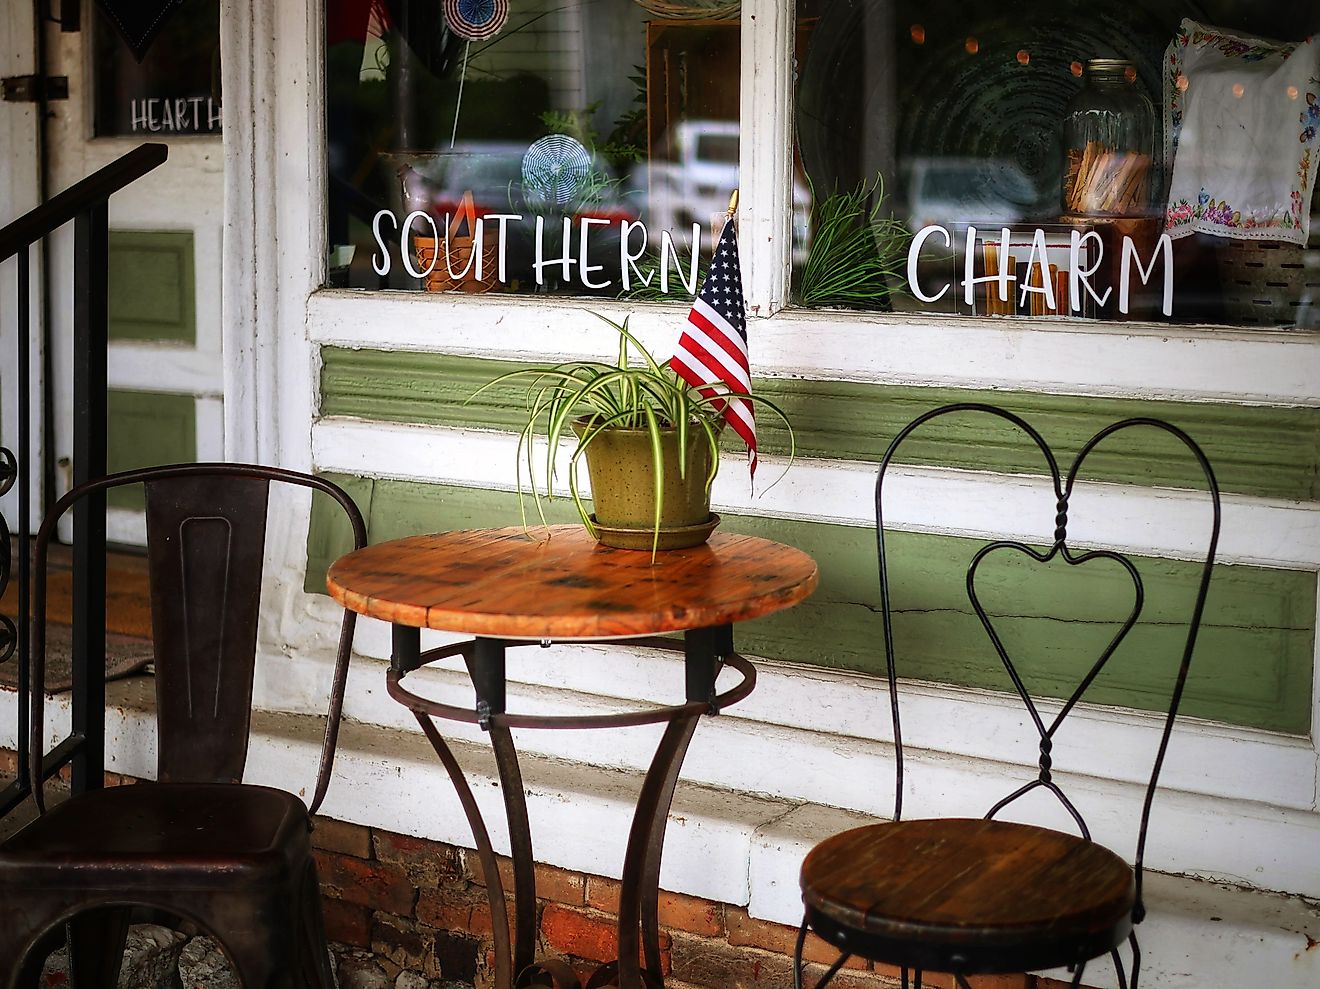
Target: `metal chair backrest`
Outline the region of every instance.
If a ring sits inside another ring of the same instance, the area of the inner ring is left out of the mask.
[[[1009,423],[1026,433],[1041,451],[1056,498],[1052,543],[1043,551],[1017,540],[993,539],[974,554],[967,572],[966,586],[971,605],[1039,735],[1039,766],[1036,778],[999,800],[985,815],[990,819],[1011,803],[1037,789],[1046,789],[1060,801],[1087,840],[1091,836],[1082,815],[1053,777],[1052,751],[1056,733],[1139,619],[1146,597],[1139,569],[1127,555],[1109,550],[1074,551],[1068,544],[1069,505],[1082,465],[1103,440],[1133,428],[1151,428],[1165,431],[1186,446],[1204,474],[1212,509],[1212,521],[1207,547],[1154,762],[1145,791],[1134,862],[1137,886],[1136,921],[1144,914],[1141,898],[1142,864],[1152,802],[1188,674],[1204,608],[1217,547],[1221,518],[1220,496],[1214,473],[1202,450],[1185,432],[1169,423],[1151,418],[1131,418],[1106,426],[1085,443],[1065,475],[1041,434],[1022,418],[999,407],[975,403],[958,403],[937,408],[910,422],[891,442],[881,463],[875,489],[877,545],[886,666],[896,755],[895,820],[901,820],[903,795],[903,749],[898,695],[890,579],[886,552],[883,501],[884,481],[904,441],[916,430],[935,419],[960,412],[989,415]],[[979,567],[993,553],[1008,550],[1044,564],[1058,559],[1072,567],[1103,558],[1117,563],[1133,582],[1133,607],[1054,717],[1046,722],[981,601],[976,582]]]
[[[339,486],[312,475],[258,465],[202,463],[164,466],[112,474],[75,488],[59,500],[38,533],[34,559],[32,751],[40,754],[43,739],[47,564],[49,546],[60,518],[79,500],[131,484],[142,484],[145,492],[158,732],[158,782],[240,782],[248,749],[270,481],[321,491],[339,503],[352,527],[355,549],[366,545],[366,528],[358,508]],[[324,797],[333,763],[356,615],[346,610],[341,626],[318,776],[311,804],[313,814]],[[32,786],[40,804],[40,757],[32,762]]]

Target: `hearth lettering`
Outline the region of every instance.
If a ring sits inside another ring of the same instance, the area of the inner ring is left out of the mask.
[[[132,99],[131,104],[131,129],[135,132],[209,133],[219,130],[221,123],[221,105],[210,97],[193,97]]]

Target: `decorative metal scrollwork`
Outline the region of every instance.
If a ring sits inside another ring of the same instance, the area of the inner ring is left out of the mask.
[[[4,593],[9,583],[12,555],[12,546],[7,524],[0,520],[0,598]],[[17,644],[17,629],[12,619],[0,613],[0,663],[7,661],[14,654]],[[16,458],[10,450],[0,447],[0,496],[4,495],[13,487],[18,475]]]
[[[0,447],[0,496],[6,494],[12,487],[18,476],[17,462],[13,453],[6,448]]]

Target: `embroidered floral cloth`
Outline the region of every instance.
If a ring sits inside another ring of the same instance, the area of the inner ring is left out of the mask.
[[[1309,233],[1310,205],[1320,161],[1317,134],[1320,129],[1320,44],[1313,38],[1297,43],[1285,43],[1241,35],[1185,19],[1166,53],[1165,98],[1167,152],[1173,166],[1167,213],[1167,230],[1173,238],[1196,232],[1241,239],[1269,239],[1305,245]]]

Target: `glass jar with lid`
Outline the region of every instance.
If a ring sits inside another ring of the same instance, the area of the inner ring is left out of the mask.
[[[1140,87],[1135,63],[1124,59],[1094,58],[1085,63],[1085,84],[1068,106],[1063,123],[1063,161],[1062,207],[1065,214],[1080,216],[1141,216],[1150,212],[1154,160],[1155,118],[1153,106]]]

